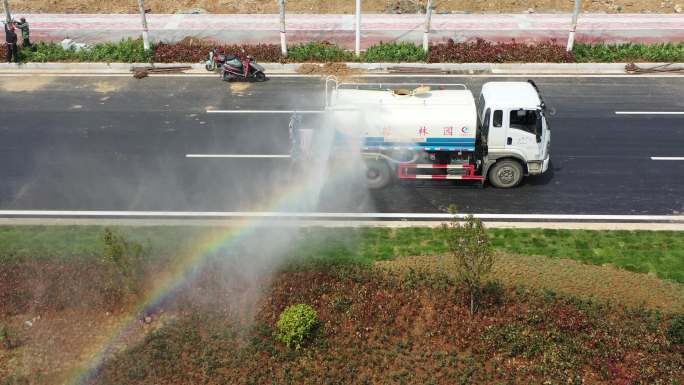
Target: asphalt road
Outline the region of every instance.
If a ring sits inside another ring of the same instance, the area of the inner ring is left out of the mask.
[[[0,77],[0,210],[78,210],[263,211],[288,208],[272,203],[280,194],[297,201],[296,187],[283,178],[288,164],[287,159],[191,159],[185,154],[285,154],[289,151],[287,115],[236,115],[206,114],[206,109],[233,110],[321,109],[323,104],[323,86],[317,78],[274,78],[264,83],[231,85],[209,77],[154,77],[138,80],[127,77]],[[435,213],[454,203],[460,211],[482,213],[615,214],[678,214],[684,212],[684,161],[654,161],[651,157],[684,157],[684,115],[615,115],[616,111],[684,111],[684,78],[600,78],[544,77],[536,80],[548,104],[557,111],[550,119],[552,131],[551,171],[540,177],[530,178],[516,189],[480,188],[448,181],[401,182],[381,191],[369,192],[344,183],[326,184],[315,210],[338,212],[370,212]],[[464,83],[477,94],[483,82],[497,79],[473,78],[390,79],[394,81]]]

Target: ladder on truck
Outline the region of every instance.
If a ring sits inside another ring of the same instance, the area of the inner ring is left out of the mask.
[[[399,163],[397,166],[397,177],[400,179],[422,179],[445,180],[463,180],[484,181],[484,177],[475,174],[475,165],[469,164],[429,164],[407,163]],[[447,172],[442,174],[426,173],[422,173],[419,171],[427,169],[432,170],[444,170]],[[449,174],[447,170],[462,170],[462,174]],[[412,173],[411,171],[417,171]]]

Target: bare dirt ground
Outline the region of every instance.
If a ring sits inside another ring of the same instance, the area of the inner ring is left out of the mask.
[[[193,11],[215,13],[278,13],[278,2],[273,0],[146,0],[145,5],[155,13],[189,13]],[[535,1],[509,0],[468,1],[464,0],[443,0],[435,2],[437,13],[486,12],[499,13],[536,12],[569,12],[573,9],[574,0],[539,0]],[[137,2],[130,0],[9,0],[10,5],[14,12],[65,13],[137,13]],[[625,13],[664,13],[681,12],[684,7],[684,0],[592,0],[583,2],[583,12]],[[286,0],[287,12],[298,13],[352,13],[354,9],[354,1],[324,0]],[[364,13],[410,13],[423,12],[426,0],[364,0],[362,6]]]
[[[606,301],[629,306],[643,306],[647,308],[676,312],[684,312],[684,287],[676,283],[660,279],[654,275],[631,272],[611,266],[595,266],[568,259],[558,259],[536,256],[528,256],[499,253],[491,278],[496,279],[509,286],[524,286],[536,289],[546,290],[601,302]],[[419,256],[413,257],[399,258],[395,260],[379,262],[378,265],[388,268],[412,268],[416,270],[424,270],[429,273],[442,272],[453,274],[455,269],[449,263],[447,258],[436,256]]]
[[[583,307],[555,297],[519,294],[509,287],[483,303],[482,313],[472,318],[462,303],[458,289],[437,276],[399,275],[349,270],[292,272],[277,274],[258,300],[252,298],[248,303],[256,308],[253,332],[235,325],[231,308],[235,296],[244,296],[242,287],[234,282],[225,286],[223,275],[210,266],[199,274],[196,281],[150,316],[128,322],[126,314],[133,310],[119,303],[113,311],[101,306],[85,307],[76,301],[55,307],[54,299],[69,300],[68,290],[77,288],[87,301],[96,299],[98,286],[72,281],[78,288],[59,282],[57,298],[36,296],[0,282],[0,293],[18,301],[0,308],[0,320],[18,343],[13,349],[0,346],[0,384],[55,385],[68,383],[144,385],[148,384],[305,383],[303,378],[292,379],[292,375],[328,379],[336,383],[358,384],[367,383],[427,383],[444,384],[471,383],[491,385],[501,383],[519,384],[540,383],[546,378],[564,379],[564,373],[544,374],[537,373],[574,363],[570,371],[592,384],[662,383],[663,377],[681,381],[681,372],[675,372],[682,353],[668,346],[662,331],[663,321],[643,311]],[[306,347],[304,354],[289,351],[273,339],[273,327],[282,309],[296,302],[314,305],[323,324],[318,342]],[[518,347],[535,343],[540,352],[561,352],[542,356],[529,349],[529,357],[510,357],[506,338],[513,340]],[[572,354],[545,335],[568,337],[576,347]],[[43,305],[17,314],[22,294],[32,296],[29,306]],[[62,272],[90,274],[95,271],[67,265]],[[409,258],[388,263],[404,268],[419,260]],[[603,356],[593,361],[593,353],[618,356],[616,365]],[[122,320],[129,332],[123,340],[111,338],[122,330]],[[103,365],[94,365],[103,347],[107,347]],[[603,379],[598,368],[615,368]],[[595,273],[589,280],[602,279],[607,271]],[[512,256],[501,265],[517,265]],[[497,337],[496,329],[508,334]],[[395,373],[410,373],[406,379]],[[458,359],[446,362],[447,355]],[[594,351],[582,350],[595,345]]]

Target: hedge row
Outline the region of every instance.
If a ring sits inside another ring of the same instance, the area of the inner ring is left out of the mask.
[[[566,51],[566,47],[558,45],[553,42],[548,42],[532,45],[514,42],[506,43],[492,43],[479,39],[475,42],[469,43],[456,43],[451,40],[443,44],[433,45],[429,51],[428,62],[435,63],[451,62],[462,63],[479,63],[486,62],[495,63],[518,62],[552,62],[557,63],[574,62],[574,55]]]
[[[684,43],[651,44],[619,44],[615,45],[597,44],[577,44],[571,53],[566,52],[564,47],[553,41],[535,44],[526,44],[513,41],[508,43],[491,43],[480,39],[474,42],[458,43],[451,40],[431,46],[427,55],[420,46],[410,43],[380,43],[369,48],[358,58],[354,57],[353,52],[327,42],[315,42],[293,45],[288,48],[288,58],[282,57],[279,46],[272,44],[242,45],[215,45],[210,42],[192,39],[186,39],[177,43],[159,43],[149,52],[144,51],[141,40],[129,40],[116,43],[101,43],[81,51],[65,50],[57,43],[36,43],[33,50],[22,49],[20,55],[22,62],[156,62],[162,63],[177,62],[191,63],[205,60],[210,49],[214,47],[225,53],[238,53],[242,50],[263,62],[345,62],[350,61],[375,62],[480,63],[484,62],[499,63],[521,62],[552,63],[587,62],[684,62]],[[4,53],[7,47],[2,43],[0,48]]]
[[[25,49],[20,47],[20,59],[24,62],[124,62],[128,63],[139,62],[149,62],[153,60],[153,52],[145,52],[141,39],[134,40],[128,39],[116,43],[108,42],[100,43],[88,48],[77,51],[73,49],[64,50],[60,44],[52,42],[47,43],[43,42],[34,43],[31,49]],[[6,48],[4,42],[0,48],[5,56]]]

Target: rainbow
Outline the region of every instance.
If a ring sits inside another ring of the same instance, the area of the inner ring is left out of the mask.
[[[170,269],[170,273],[158,278],[136,307],[137,311],[121,319],[101,345],[96,347],[96,354],[84,365],[79,369],[67,384],[88,384],[97,374],[99,369],[118,343],[124,341],[125,337],[131,334],[139,324],[139,314],[146,314],[173,296],[174,293],[192,278],[192,273],[207,260],[207,258],[220,250],[224,250],[235,246],[269,224],[269,218],[254,217],[229,228],[206,235],[193,244],[182,254],[182,258]],[[306,205],[317,201],[323,184],[319,178],[308,178],[302,183],[291,183],[285,190],[281,189],[277,197],[272,197],[269,203],[264,205],[264,211],[287,212],[292,212],[292,208],[299,208],[303,201]],[[360,169],[352,162],[341,162],[342,166],[335,167],[334,171],[326,181],[342,181]]]

